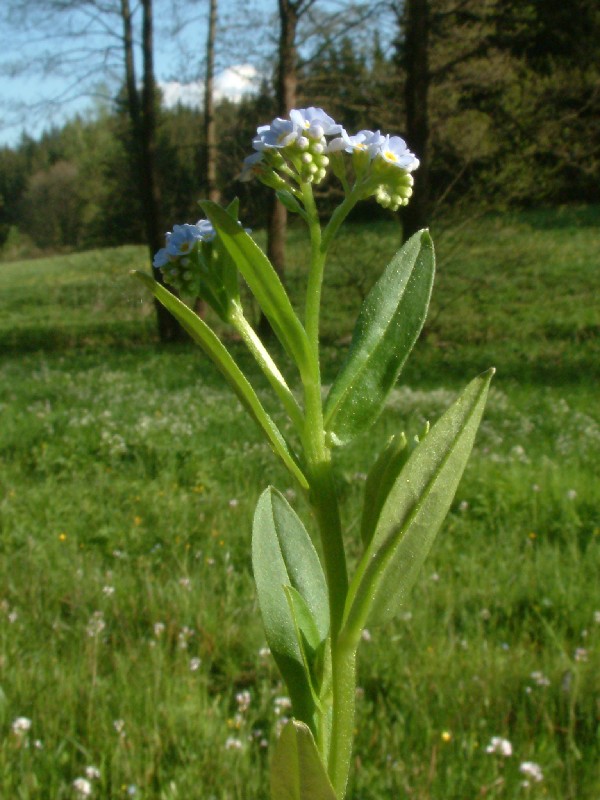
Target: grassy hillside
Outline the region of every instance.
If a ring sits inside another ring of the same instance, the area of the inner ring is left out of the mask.
[[[266,772],[274,727],[285,713],[276,672],[265,648],[250,572],[249,527],[256,496],[269,481],[286,492],[302,516],[307,508],[209,364],[193,346],[161,347],[156,344],[152,304],[126,273],[145,264],[144,249],[131,247],[0,266],[0,798],[73,798],[73,781],[92,765],[99,767],[93,797],[240,800],[267,799]],[[417,433],[426,419],[435,420],[467,379],[492,364],[499,369],[477,445],[446,524],[400,621],[372,632],[362,649],[356,768],[350,793],[352,800],[396,798],[539,798],[597,800],[600,795],[598,699],[600,687],[600,489],[600,408],[598,403],[600,258],[597,208],[496,217],[434,232],[440,263],[427,330],[376,429],[339,456],[339,481],[351,554],[364,476],[386,436],[401,429]],[[324,312],[325,376],[331,380],[344,353],[360,301],[399,242],[396,226],[355,226],[335,249],[327,280]],[[289,287],[298,305],[304,274],[301,231],[290,232]],[[541,765],[544,779],[525,788],[519,767],[529,760]],[[267,389],[238,343],[229,342],[270,406]],[[485,752],[493,735],[511,740],[514,755],[507,758]],[[32,720],[28,732],[11,730],[18,716]]]

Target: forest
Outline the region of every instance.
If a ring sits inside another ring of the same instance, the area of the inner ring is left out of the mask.
[[[317,12],[319,3],[284,3],[296,16],[292,21],[297,42],[292,52],[295,106],[320,105],[351,129],[381,129],[402,135],[422,160],[426,149],[428,175],[427,222],[454,213],[591,203],[600,201],[600,21],[595,2],[578,0],[576,9],[557,0],[430,0],[377,4],[371,9],[344,2],[348,25],[335,24],[336,11]],[[3,258],[142,242],[146,240],[137,156],[140,146],[129,111],[126,81],[110,102],[49,129],[36,139],[23,133],[16,146],[0,148],[0,253]],[[164,107],[159,86],[154,83],[156,193],[160,200],[160,228],[165,231],[176,221],[197,219],[197,199],[208,195],[206,108]],[[282,60],[274,49],[268,73],[255,93],[237,102],[221,99],[210,112],[213,117],[215,187],[221,199],[241,198],[242,215],[251,226],[264,226],[268,212],[268,191],[255,184],[242,184],[236,179],[256,126],[283,112],[279,72]],[[419,7],[426,12],[426,25],[410,34],[411,13],[418,24]],[[362,215],[382,216],[377,206],[367,206]],[[323,201],[335,189],[328,183],[320,189]],[[264,25],[274,32],[279,21],[273,16]],[[378,32],[393,32],[384,45]]]

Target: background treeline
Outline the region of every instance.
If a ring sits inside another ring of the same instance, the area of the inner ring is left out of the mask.
[[[592,0],[581,0],[573,5],[553,0],[464,0],[433,0],[429,3],[428,56],[428,124],[433,214],[457,205],[480,209],[600,201],[600,176],[600,13]],[[123,97],[116,97],[113,106],[47,131],[38,141],[24,135],[17,146],[0,148],[0,246],[5,257],[28,251],[112,245],[144,241],[143,215],[135,186],[134,147]],[[298,105],[322,105],[351,132],[365,127],[399,134],[406,131],[405,83],[406,57],[402,3],[381,12],[383,24],[396,26],[396,38],[391,48],[357,30],[333,39],[325,23],[299,64]],[[202,155],[206,147],[202,111],[182,107],[160,110],[157,143],[157,169],[165,228],[180,220],[196,221],[197,201],[205,189]],[[267,211],[268,193],[255,184],[240,184],[236,179],[242,158],[249,153],[256,125],[269,121],[277,104],[272,83],[265,80],[258,93],[237,104],[223,100],[215,106],[218,137],[218,186],[224,200],[239,194],[247,224],[262,225]],[[373,205],[362,213],[380,213]],[[336,189],[324,186],[323,195]]]

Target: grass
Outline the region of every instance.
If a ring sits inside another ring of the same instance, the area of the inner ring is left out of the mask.
[[[210,364],[191,346],[163,348],[155,343],[153,307],[126,273],[144,264],[144,250],[134,247],[0,265],[0,761],[0,796],[22,800],[74,798],[73,781],[92,765],[99,769],[92,796],[203,800],[262,800],[267,797],[269,751],[285,709],[279,700],[284,692],[265,647],[250,570],[249,530],[255,499],[269,481],[285,491],[304,517],[306,507]],[[569,209],[469,221],[456,235],[451,227],[434,231],[441,262],[427,329],[374,432],[339,455],[339,480],[351,560],[358,552],[356,519],[366,472],[387,435],[404,428],[412,434],[441,413],[467,379],[493,363],[498,370],[480,436],[451,512],[408,606],[393,625],[371,631],[361,650],[359,715],[351,800],[509,798],[598,800],[600,791],[598,698],[600,687],[600,493],[598,487],[600,416],[597,401],[600,315],[591,300],[599,290],[597,209]],[[345,349],[360,300],[398,241],[394,224],[353,227],[335,249],[324,298],[324,374],[331,381]],[[291,230],[288,283],[297,302],[303,277],[301,232]],[[269,393],[237,341],[229,344],[269,405]],[[523,788],[519,765],[530,760],[542,766],[544,780]],[[485,752],[493,735],[511,740],[514,755],[507,758]],[[19,716],[32,720],[29,731],[14,734],[11,726]]]

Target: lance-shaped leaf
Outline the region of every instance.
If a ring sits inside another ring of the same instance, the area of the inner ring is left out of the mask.
[[[383,505],[401,469],[407,458],[407,442],[406,437],[404,433],[397,436],[392,436],[372,467],[367,477],[365,487],[363,511],[361,521],[361,537],[364,548],[368,547],[374,532]]]
[[[336,796],[318,751],[310,729],[304,724],[296,720],[290,720],[283,729],[275,750],[271,765],[271,800],[336,800]]]
[[[152,278],[144,273],[135,270],[132,274],[146,285],[154,295],[175,317],[195,342],[199,344],[220,370],[243,405],[266,435],[274,451],[282,460],[288,469],[304,488],[308,488],[307,480],[278,428],[263,407],[252,387],[228,351],[210,328],[186,305]]]
[[[310,358],[307,336],[303,327],[294,310],[287,294],[272,264],[254,241],[230,215],[227,211],[211,201],[202,201],[201,206],[217,231],[221,242],[239,269],[282,344],[302,371]]]
[[[385,622],[394,616],[413,584],[447,513],[471,451],[484,408],[493,369],[472,381],[460,396],[431,429],[425,438],[414,450],[396,480],[382,508],[373,538],[359,565],[349,589],[345,618],[346,630],[356,639],[366,623],[371,626]]]
[[[284,497],[270,486],[263,492],[257,504],[254,517],[252,541],[252,561],[259,603],[268,644],[287,684],[296,716],[310,724],[314,710],[310,678],[305,669],[304,656],[298,638],[298,629],[301,624],[312,645],[327,638],[329,623],[329,612],[326,582],[319,558],[310,538],[301,521]],[[302,597],[305,607],[297,620],[286,596],[286,587],[291,587]],[[310,614],[311,621],[307,624],[306,614]],[[304,622],[299,622],[300,616],[305,616]]]
[[[294,623],[297,641],[299,646],[305,673],[307,677],[314,704],[319,710],[323,711],[320,695],[320,691],[324,662],[324,653],[325,643],[322,639],[313,616],[304,599],[296,589],[289,585],[283,587]]]
[[[365,299],[357,320],[347,359],[332,386],[325,404],[325,427],[333,440],[343,444],[370,426],[380,413],[423,326],[427,311],[434,277],[435,261],[432,241],[427,231],[420,231],[408,240],[394,257]]]

